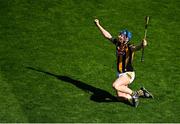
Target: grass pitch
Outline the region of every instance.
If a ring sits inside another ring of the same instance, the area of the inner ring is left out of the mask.
[[[179,0],[168,0],[164,1],[158,0],[82,0],[1,0],[0,3],[0,103],[0,122],[93,122],[98,123],[107,122],[107,123],[120,122],[180,122],[179,105],[180,102],[179,97],[180,93],[179,86],[180,51],[179,50],[180,18]],[[137,44],[143,38],[144,30],[144,18],[147,14],[151,17],[147,35],[148,45],[145,50],[145,63],[140,63],[141,52],[137,52],[135,56],[134,66],[136,71],[136,78],[134,82],[131,86],[134,89],[138,89],[143,85],[154,94],[155,99],[141,99],[138,108],[134,108],[121,102],[109,101],[106,97],[112,98],[115,93],[111,86],[113,81],[116,77],[115,48],[112,44],[103,38],[93,22],[94,18],[98,17],[102,25],[115,37],[120,29],[128,28],[133,34],[132,43]]]

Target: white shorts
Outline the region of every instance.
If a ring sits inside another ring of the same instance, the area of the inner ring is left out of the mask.
[[[118,78],[122,76],[128,76],[126,77],[130,78],[130,83],[128,84],[131,84],[135,78],[135,72],[126,72],[124,73],[117,73],[117,76]]]

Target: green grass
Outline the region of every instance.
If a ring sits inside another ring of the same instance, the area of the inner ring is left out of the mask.
[[[180,48],[179,38],[180,30],[180,4],[179,0],[168,0],[164,1],[158,0],[60,0],[1,0],[0,3],[0,103],[0,122],[94,122],[98,123],[105,122],[111,123],[116,122],[180,122],[179,105],[180,101],[179,98],[180,92],[179,88]],[[132,85],[132,89],[137,89],[143,85],[154,94],[155,99],[140,99],[140,104],[137,109],[121,102],[109,102],[103,100],[102,93],[110,96],[116,94],[112,88],[112,81],[116,78],[115,49],[113,45],[102,37],[100,33],[93,23],[94,18],[98,17],[102,25],[115,37],[120,29],[126,28],[133,32],[133,44],[139,43],[143,36],[144,30],[144,18],[147,14],[151,17],[150,24],[148,28],[148,46],[145,50],[145,63],[140,63],[141,52],[136,52],[134,64],[136,72],[136,79]]]

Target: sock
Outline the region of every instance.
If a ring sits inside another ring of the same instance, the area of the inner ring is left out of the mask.
[[[138,90],[138,92],[137,90],[138,96],[144,96],[144,94],[142,90]]]
[[[133,100],[134,99],[130,98],[126,100],[132,105],[133,104]]]
[[[132,92],[131,96],[135,95],[136,91],[132,91]]]

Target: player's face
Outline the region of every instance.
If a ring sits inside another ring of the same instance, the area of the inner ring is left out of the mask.
[[[125,35],[124,34],[120,34],[119,36],[118,34],[118,38],[119,42],[124,43],[125,43],[127,39]]]

